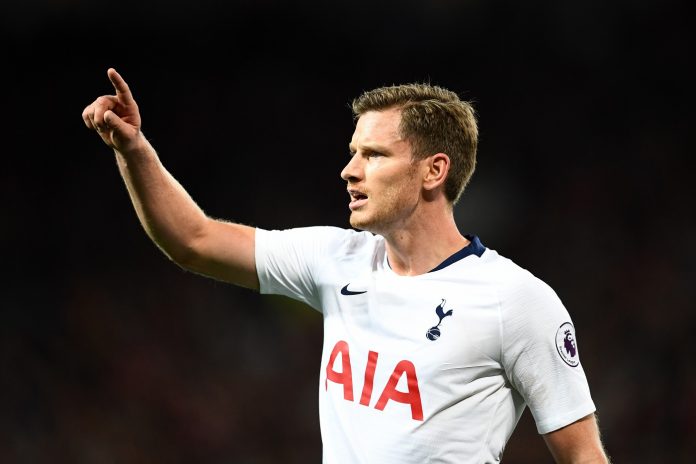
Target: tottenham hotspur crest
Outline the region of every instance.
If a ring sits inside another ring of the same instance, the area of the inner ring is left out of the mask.
[[[444,308],[446,300],[442,298],[442,302],[436,307],[435,312],[439,319],[438,324],[427,331],[426,336],[429,340],[434,341],[440,337],[441,333],[439,327],[445,317],[453,315],[453,310],[451,309],[444,313]]]

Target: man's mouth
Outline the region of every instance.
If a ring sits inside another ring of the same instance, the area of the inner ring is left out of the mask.
[[[360,191],[355,189],[347,189],[350,196],[351,200],[349,204],[349,208],[353,211],[363,206],[367,203],[368,197],[367,195]]]

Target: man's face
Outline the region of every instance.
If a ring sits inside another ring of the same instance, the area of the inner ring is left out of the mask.
[[[419,202],[421,186],[417,175],[420,164],[412,162],[412,150],[409,142],[401,138],[398,129],[401,116],[399,109],[391,109],[383,111],[371,111],[364,114],[359,118],[350,145],[351,159],[341,173],[341,177],[346,181],[351,200],[349,206],[351,211],[350,224],[355,228],[385,235],[404,225],[414,212]]]

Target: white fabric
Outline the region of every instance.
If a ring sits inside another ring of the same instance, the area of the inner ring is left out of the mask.
[[[281,231],[256,230],[256,259],[261,293],[282,294],[302,301],[323,313],[325,334],[319,385],[320,419],[325,464],[388,463],[497,463],[525,405],[529,406],[540,433],[548,433],[573,422],[595,411],[582,365],[576,364],[577,354],[562,356],[556,340],[561,326],[572,328],[567,310],[550,287],[494,250],[481,248],[481,256],[469,255],[441,269],[418,276],[399,276],[389,268],[383,238],[370,233],[329,227],[316,227]],[[435,312],[439,304],[442,310],[442,318]],[[344,285],[351,294],[341,294]],[[372,393],[364,387],[372,383]],[[439,330],[439,339],[431,335]]]

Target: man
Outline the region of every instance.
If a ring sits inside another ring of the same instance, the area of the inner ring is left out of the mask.
[[[380,88],[364,94],[352,104],[357,121],[350,147],[351,159],[341,173],[350,196],[350,224],[361,231],[324,227],[269,231],[208,218],[164,167],[141,131],[139,110],[126,83],[113,68],[107,72],[117,94],[98,98],[82,112],[84,121],[113,150],[140,221],[150,237],[174,262],[191,271],[267,293],[284,294],[304,302],[323,313],[325,330],[320,385],[320,417],[325,463],[497,463],[524,407],[528,406],[557,463],[607,463],[601,444],[588,385],[578,357],[574,328],[567,312],[553,291],[530,273],[485,247],[476,236],[462,236],[454,221],[453,208],[474,170],[478,133],[473,108],[454,93],[438,87],[420,84]]]

